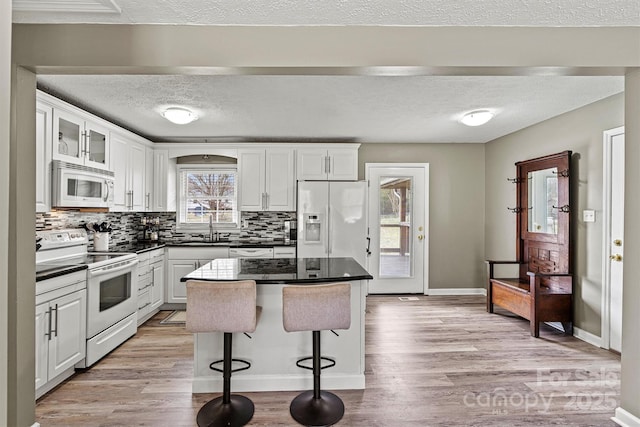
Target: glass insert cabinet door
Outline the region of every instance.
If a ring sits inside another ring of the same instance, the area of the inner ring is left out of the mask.
[[[54,139],[53,158],[69,162],[103,169],[108,167],[108,130],[96,124],[85,120],[81,117],[61,109],[54,109]]]

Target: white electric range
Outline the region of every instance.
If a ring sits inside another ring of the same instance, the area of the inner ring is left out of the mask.
[[[36,233],[36,239],[40,247],[36,252],[36,273],[41,274],[68,266],[87,265],[87,354],[85,360],[75,366],[80,368],[89,367],[137,332],[137,257],[136,253],[88,252],[89,241],[87,233],[84,229],[65,229],[63,230],[41,231]]]

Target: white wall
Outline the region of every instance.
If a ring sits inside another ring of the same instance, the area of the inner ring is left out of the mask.
[[[514,178],[516,170],[514,162],[572,149],[573,201],[578,203],[572,206],[575,236],[573,270],[576,275],[574,292],[575,326],[599,336],[601,327],[602,267],[603,158],[602,131],[624,125],[624,95],[620,94],[556,117],[486,144],[486,196],[485,254],[488,259],[515,259],[515,216],[505,208],[516,206],[515,185],[508,182],[506,178]],[[585,209],[596,210],[596,223],[583,223],[581,213]]]

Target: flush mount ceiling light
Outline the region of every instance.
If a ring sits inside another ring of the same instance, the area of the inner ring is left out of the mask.
[[[162,112],[162,116],[168,120],[176,124],[187,124],[192,122],[198,119],[197,115],[188,109],[176,107],[171,107]]]
[[[479,126],[484,124],[491,120],[494,116],[494,113],[488,110],[476,110],[465,114],[460,121],[464,124],[468,126]]]

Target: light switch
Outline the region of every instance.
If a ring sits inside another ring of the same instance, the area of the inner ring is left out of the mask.
[[[583,221],[586,222],[595,222],[595,211],[593,210],[583,210]]]

